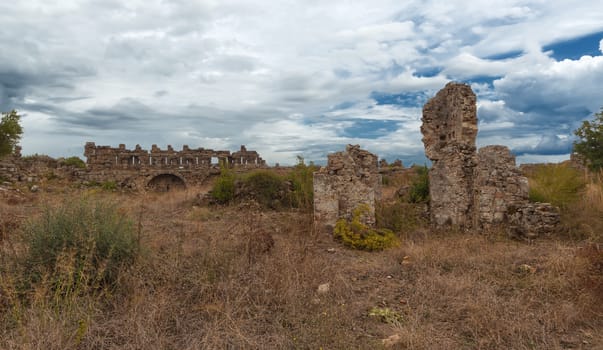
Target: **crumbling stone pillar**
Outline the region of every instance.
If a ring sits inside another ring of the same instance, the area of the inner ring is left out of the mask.
[[[470,227],[472,222],[474,169],[477,162],[475,141],[477,133],[476,96],[468,85],[456,83],[449,83],[424,105],[421,130],[425,147],[425,153],[432,162],[432,167],[429,173],[431,206],[430,210],[432,223],[437,226],[452,225],[463,227]]]
[[[370,152],[360,149],[360,145],[348,145],[345,151],[328,155],[328,162],[327,166],[314,173],[314,217],[315,223],[320,230],[331,231],[339,218],[351,219],[353,211],[361,204],[367,205],[369,209],[369,214],[363,218],[368,226],[375,226],[375,202],[381,197],[381,176],[378,171],[378,157]]]

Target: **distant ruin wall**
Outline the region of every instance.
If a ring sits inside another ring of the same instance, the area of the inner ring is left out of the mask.
[[[169,144],[165,151],[153,144],[150,151],[143,149],[137,144],[134,150],[127,149],[123,143],[116,148],[108,146],[96,146],[94,142],[86,142],[84,155],[87,159],[88,168],[97,169],[151,168],[181,169],[192,168],[207,168],[221,164],[233,166],[254,167],[263,167],[267,165],[256,151],[248,151],[245,146],[241,146],[240,150],[236,152],[224,151],[217,151],[203,148],[191,149],[185,144],[181,151],[175,151]]]
[[[0,180],[11,182],[37,182],[43,179],[64,178],[88,184],[114,182],[118,187],[131,189],[154,188],[160,190],[168,190],[203,183],[210,175],[220,174],[220,164],[224,164],[240,171],[266,167],[266,163],[256,151],[248,151],[244,145],[237,152],[211,150],[202,148],[192,149],[185,145],[181,151],[176,151],[170,146],[163,150],[154,145],[149,152],[138,145],[133,149],[127,149],[123,144],[116,148],[108,146],[97,146],[93,141],[85,144],[86,168],[70,165],[62,158],[56,159],[39,155],[23,157],[18,146],[13,154],[0,159]]]
[[[429,173],[430,191],[430,212],[432,224],[439,227],[450,225],[462,228],[489,229],[497,225],[505,224],[511,235],[533,238],[541,234],[550,233],[559,221],[559,215],[556,209],[547,203],[528,203],[528,182],[516,166],[515,158],[506,146],[487,146],[476,152],[475,142],[477,130],[476,97],[468,84],[449,83],[424,105],[421,131],[427,157],[432,160],[432,168]]]
[[[133,149],[127,149],[123,143],[116,148],[108,146],[98,146],[93,142],[87,142],[85,146],[86,168],[78,172],[79,178],[95,182],[114,181],[121,187],[133,189],[138,189],[147,187],[165,191],[175,188],[185,187],[191,184],[200,184],[213,174],[218,174],[220,164],[239,169],[266,168],[266,163],[256,151],[249,151],[242,145],[239,151],[234,152],[201,148],[191,149],[186,145],[179,151],[174,150],[169,144],[165,150],[153,145],[150,150],[143,149],[138,145]]]
[[[378,170],[377,156],[367,151],[360,149],[360,145],[348,145],[345,151],[329,154],[327,166],[314,173],[314,217],[315,223],[320,230],[331,231],[339,218],[351,219],[353,211],[361,204],[368,205],[369,213],[364,219],[369,226],[375,226],[375,202],[381,198],[381,176]]]

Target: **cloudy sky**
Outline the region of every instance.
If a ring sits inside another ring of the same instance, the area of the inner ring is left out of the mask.
[[[348,143],[358,144],[388,160],[402,159],[405,164],[425,162],[419,129],[422,104],[450,80],[470,83],[478,96],[479,145],[498,144],[508,145],[522,162],[555,161],[568,158],[574,129],[603,107],[603,2],[546,0],[520,1],[480,0],[469,1],[339,0],[25,0],[0,2],[0,47],[0,110],[17,109],[24,117],[23,154],[43,153],[53,156],[82,156],[85,141],[106,145],[149,146],[153,144],[235,150],[242,144],[259,151],[269,163],[294,163],[296,155],[319,162]]]

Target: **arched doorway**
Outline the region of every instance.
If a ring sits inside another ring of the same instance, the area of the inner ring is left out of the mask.
[[[160,192],[167,192],[173,190],[181,190],[186,188],[185,180],[176,175],[172,174],[160,174],[153,177],[148,183],[147,188]]]

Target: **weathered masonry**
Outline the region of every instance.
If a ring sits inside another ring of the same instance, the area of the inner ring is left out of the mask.
[[[331,232],[339,218],[351,219],[353,211],[360,205],[366,205],[369,209],[369,213],[363,219],[368,226],[375,226],[375,202],[381,198],[381,177],[379,173],[377,156],[365,150],[360,149],[360,145],[348,145],[345,151],[329,154],[327,166],[314,173],[314,218],[315,224],[320,231]]]
[[[432,161],[432,168],[429,173],[430,189],[430,212],[432,224],[439,227],[450,225],[464,228],[487,229],[503,223],[513,236],[534,237],[551,232],[559,221],[558,212],[548,203],[528,203],[528,181],[516,167],[515,158],[506,146],[485,146],[477,152],[475,143],[477,131],[476,97],[468,84],[449,83],[423,107],[422,130],[426,156]]]
[[[225,151],[217,151],[203,148],[191,149],[186,145],[179,151],[174,150],[169,144],[165,151],[154,145],[148,150],[142,149],[139,144],[133,149],[127,149],[123,143],[116,148],[108,146],[98,146],[93,142],[86,142],[84,155],[87,159],[87,168],[79,174],[82,178],[91,181],[115,181],[122,186],[134,188],[147,187],[165,191],[176,188],[183,188],[190,184],[202,183],[208,176],[219,171],[220,164],[236,168],[258,168],[265,167],[266,163],[256,151],[248,151],[245,146],[241,146],[240,150],[235,152]]]

